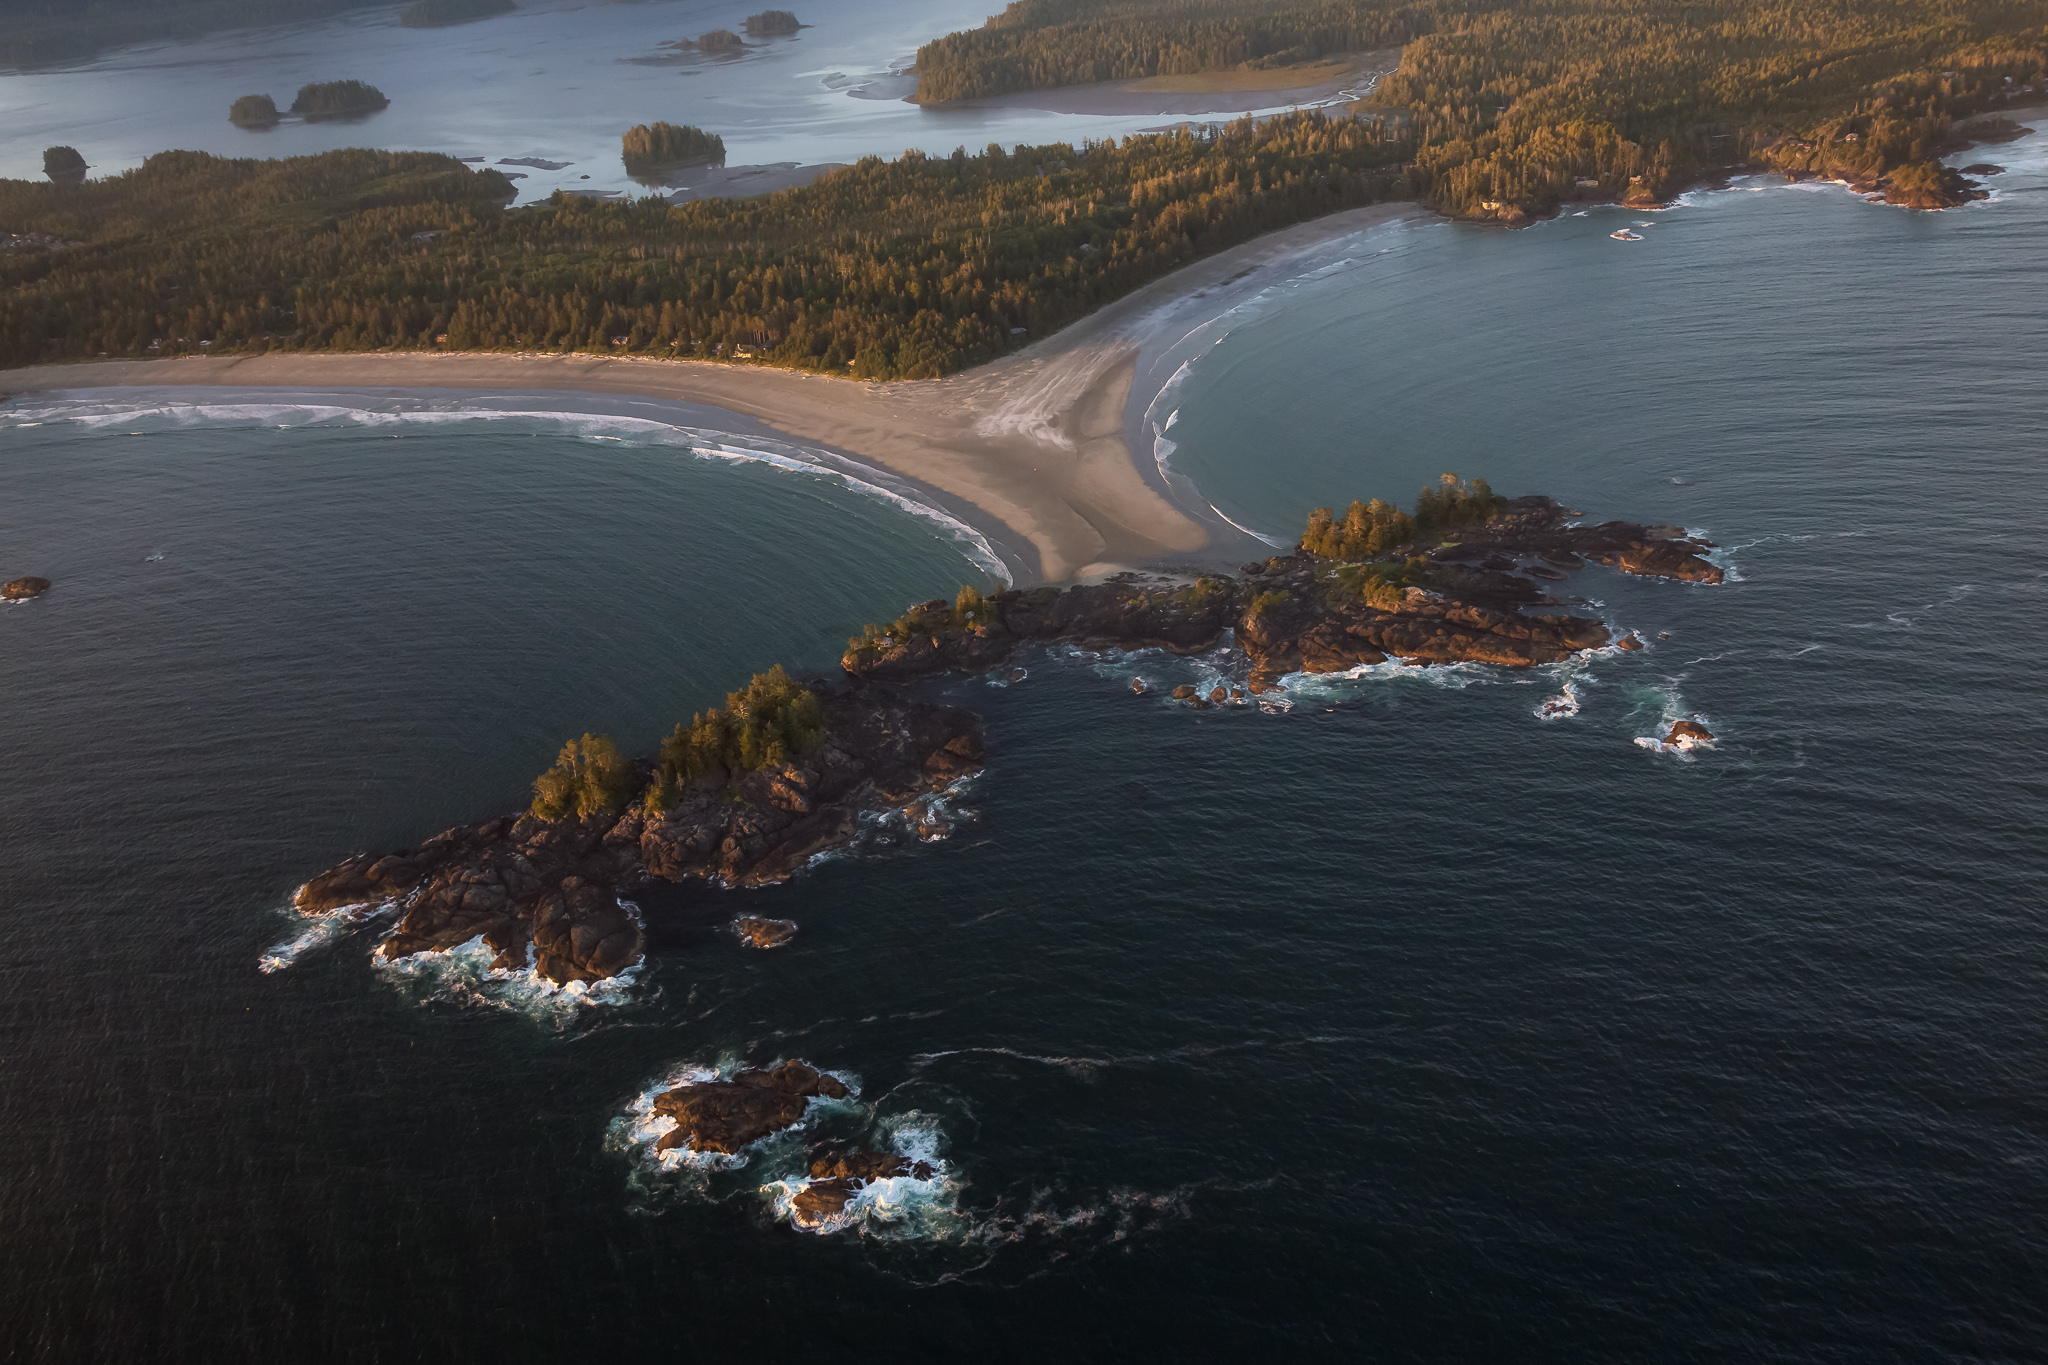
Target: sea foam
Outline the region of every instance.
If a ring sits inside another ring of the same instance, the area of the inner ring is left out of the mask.
[[[932,524],[957,544],[976,567],[1007,585],[1015,583],[1011,570],[983,532],[922,498],[917,487],[891,473],[822,448],[694,426],[654,417],[513,407],[497,408],[470,402],[378,407],[334,401],[193,401],[161,398],[119,401],[58,400],[0,415],[12,425],[64,420],[94,430],[125,428],[139,418],[160,420],[174,426],[239,425],[288,429],[311,426],[355,426],[369,428],[443,428],[470,422],[524,421],[583,439],[646,446],[678,447],[701,459],[758,463],[785,470],[829,477],[851,490]]]

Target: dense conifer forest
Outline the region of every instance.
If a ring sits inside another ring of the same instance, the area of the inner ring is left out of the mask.
[[[432,154],[351,150],[280,161],[230,160],[192,152],[162,153],[132,172],[75,186],[0,180],[0,225],[82,242],[62,251],[0,253],[0,366],[70,358],[216,353],[229,350],[569,349],[662,356],[739,356],[869,378],[932,377],[984,360],[1070,321],[1198,256],[1336,209],[1414,195],[1400,164],[1410,153],[1384,123],[1305,113],[1198,135],[1187,131],[1094,144],[864,160],[805,187],[750,200],[598,202],[565,194],[526,209],[499,208],[512,189],[500,174]]]
[[[1282,64],[1330,53],[1406,42],[1400,68],[1375,91],[1374,105],[1411,118],[1417,171],[1428,202],[1451,213],[1513,220],[1572,197],[1604,196],[1652,200],[1690,179],[1735,163],[1873,176],[1932,157],[1959,116],[1995,107],[2011,92],[2042,80],[2048,61],[2048,0],[1729,0],[1710,6],[1682,0],[1292,0],[1250,4],[1203,0],[1018,0],[984,27],[929,43],[919,52],[920,99],[938,101],[1091,81]]]

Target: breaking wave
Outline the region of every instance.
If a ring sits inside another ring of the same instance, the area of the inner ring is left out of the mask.
[[[853,491],[907,513],[940,529],[980,569],[1009,586],[1016,581],[1010,569],[983,532],[927,501],[916,486],[888,472],[831,451],[754,434],[743,435],[651,417],[522,407],[494,408],[467,399],[442,402],[407,400],[388,408],[368,406],[365,400],[325,401],[309,397],[290,400],[188,400],[160,395],[128,401],[54,399],[44,405],[0,414],[0,423],[25,425],[64,420],[92,430],[121,430],[136,422],[166,422],[176,426],[235,425],[277,428],[347,425],[365,427],[443,427],[470,422],[519,421],[552,428],[577,438],[680,449],[701,459],[755,463],[833,478]]]
[[[260,972],[271,974],[290,968],[303,958],[326,948],[355,930],[398,909],[397,902],[387,900],[340,907],[331,911],[307,914],[287,907],[285,913],[298,930],[294,935],[269,947],[259,957],[257,966]]]
[[[486,1006],[521,1014],[561,1029],[583,1020],[591,1008],[629,1003],[646,969],[645,959],[612,977],[593,982],[557,983],[540,974],[534,967],[536,952],[529,942],[524,967],[505,970],[492,965],[498,955],[479,935],[452,948],[391,959],[373,953],[372,962],[375,969],[425,1002]],[[638,909],[631,901],[618,902],[638,921]]]

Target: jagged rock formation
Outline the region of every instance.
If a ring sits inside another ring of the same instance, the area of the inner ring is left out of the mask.
[[[816,1229],[836,1219],[869,1182],[906,1177],[929,1182],[935,1173],[929,1164],[892,1153],[881,1153],[855,1147],[824,1147],[816,1153],[809,1169],[810,1180],[792,1201],[792,1220],[801,1228]]]
[[[379,950],[387,959],[452,948],[480,936],[497,955],[492,966],[512,971],[531,967],[556,984],[611,978],[639,961],[644,945],[640,925],[618,896],[651,880],[701,877],[740,887],[784,881],[812,854],[851,842],[861,809],[897,809],[978,769],[982,750],[979,718],[963,710],[903,700],[881,688],[828,691],[819,684],[827,737],[817,749],[773,768],[691,784],[668,809],[649,814],[637,802],[622,810],[550,821],[525,813],[447,831],[414,848],[387,855],[359,854],[306,883],[293,899],[301,913],[318,913],[358,904],[400,900],[405,907],[396,929]]]
[[[1572,512],[1547,497],[1526,497],[1507,504],[1500,516],[1458,529],[1456,543],[1405,546],[1385,558],[1421,581],[1389,601],[1348,590],[1337,562],[1300,553],[1242,566],[1239,579],[1207,575],[1185,586],[1154,588],[1118,583],[997,594],[974,622],[960,623],[942,599],[911,608],[905,631],[851,646],[841,663],[850,675],[871,679],[909,679],[951,670],[981,672],[1004,664],[1021,644],[1059,640],[1089,647],[1162,647],[1185,655],[1213,648],[1228,628],[1250,660],[1252,691],[1263,690],[1288,671],[1333,672],[1395,658],[1418,665],[1476,661],[1518,668],[1551,663],[1612,641],[1603,622],[1567,613],[1530,614],[1531,606],[1556,603],[1542,588],[1591,561],[1640,575],[1718,584],[1723,572],[1702,557],[1708,544],[1688,538],[1682,528],[1614,522],[1589,527],[1568,525]],[[1182,687],[1173,696],[1200,706],[1225,700]]]
[[[678,1126],[659,1139],[657,1151],[687,1146],[691,1151],[734,1154],[754,1141],[800,1124],[812,1097],[841,1098],[851,1093],[843,1082],[802,1062],[792,1060],[772,1069],[748,1069],[737,1072],[728,1080],[685,1083],[663,1093],[654,1100],[653,1114],[674,1119]]]

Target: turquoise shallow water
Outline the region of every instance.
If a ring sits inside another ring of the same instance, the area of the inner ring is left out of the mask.
[[[2036,1288],[2048,1253],[2044,683],[2034,661],[2044,600],[2041,211],[2031,142],[1996,154],[2015,169],[2004,203],[1933,218],[1873,209],[1831,189],[1712,196],[1615,242],[1613,212],[1513,235],[1414,228],[1345,246],[1358,260],[1243,313],[1182,383],[1172,463],[1234,519],[1284,533],[1310,502],[1408,490],[1446,468],[1606,515],[1682,520],[1722,542],[1732,582],[1714,589],[1582,573],[1571,587],[1653,646],[1522,677],[1475,668],[1300,685],[1286,710],[1190,713],[1125,685],[1203,679],[1223,661],[1043,655],[1018,684],[940,684],[989,719],[978,834],[915,847],[884,827],[783,889],[649,892],[650,967],[603,1004],[524,997],[465,974],[373,970],[376,923],[298,943],[284,971],[257,966],[300,933],[280,909],[294,884],[339,856],[508,807],[565,734],[600,727],[637,746],[770,659],[823,667],[853,625],[981,573],[946,529],[816,473],[713,461],[554,419],[468,419],[428,430],[330,418],[8,417],[0,427],[0,569],[58,579],[48,598],[0,611],[1,916],[12,949],[0,963],[0,1331],[31,1358],[644,1359],[713,1351],[1112,1357],[1239,1354],[1418,1359],[2030,1360],[2048,1335]],[[820,1127],[936,1154],[947,1166],[935,1195],[823,1239],[792,1232],[773,1198],[798,1153],[773,1145],[739,1170],[659,1172],[629,1142],[635,1100],[673,1071],[791,1056],[842,1070],[861,1090]],[[799,920],[790,949],[750,953],[724,929],[736,907]],[[1690,713],[1722,737],[1688,760],[1635,743]],[[1581,713],[1539,722],[1536,703],[1571,686]]]

